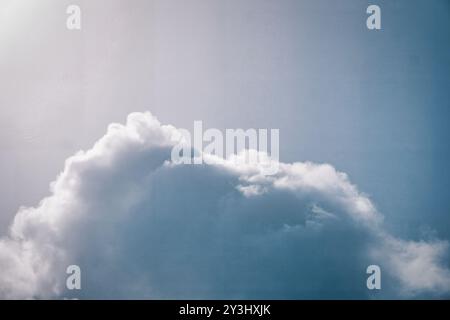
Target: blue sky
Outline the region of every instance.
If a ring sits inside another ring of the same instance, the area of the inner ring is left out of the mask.
[[[406,240],[435,239],[450,240],[450,172],[445,168],[450,161],[448,118],[450,110],[450,3],[445,0],[419,1],[299,1],[239,0],[145,1],[66,1],[44,0],[38,2],[1,0],[0,7],[0,86],[4,88],[0,100],[0,145],[3,150],[0,165],[1,176],[0,231],[4,235],[20,206],[36,206],[49,192],[48,185],[64,167],[64,161],[80,149],[89,149],[105,132],[107,125],[113,122],[123,123],[130,112],[150,110],[162,123],[192,129],[194,120],[202,120],[207,128],[280,128],[281,161],[288,163],[299,161],[326,163],[347,174],[360,191],[367,195],[385,219],[385,229]],[[66,6],[74,2],[82,7],[82,31],[69,31],[65,28]],[[369,4],[379,4],[382,15],[382,30],[372,32],[366,28],[366,9]]]

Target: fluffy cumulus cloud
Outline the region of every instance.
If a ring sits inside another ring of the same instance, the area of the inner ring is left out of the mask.
[[[12,223],[8,234],[0,238],[0,298],[57,298],[74,296],[81,298],[353,298],[443,297],[450,291],[450,272],[447,266],[448,242],[439,240],[415,241],[400,239],[387,232],[381,215],[368,197],[359,191],[346,175],[327,164],[301,163],[279,164],[278,174],[265,176],[257,165],[240,165],[235,162],[216,159],[200,165],[184,165],[171,163],[171,150],[183,137],[176,128],[160,124],[150,113],[134,113],[128,116],[126,125],[111,124],[106,134],[88,151],[79,153],[67,159],[63,171],[51,185],[51,195],[32,208],[21,208]],[[73,264],[80,265],[82,272],[82,289],[73,293],[66,289],[66,267]],[[380,265],[382,272],[382,291],[369,291],[366,286],[366,267],[372,264]]]

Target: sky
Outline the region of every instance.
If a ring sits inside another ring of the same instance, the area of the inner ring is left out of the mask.
[[[72,172],[65,161],[79,150],[89,150],[104,135],[110,123],[125,123],[129,113],[150,111],[161,123],[192,130],[194,120],[202,120],[207,128],[280,128],[280,161],[284,163],[305,163],[328,164],[347,175],[361,197],[367,197],[383,220],[382,231],[355,227],[343,222],[342,227],[369,246],[377,237],[383,240],[377,246],[392,278],[404,285],[403,295],[393,292],[395,285],[386,288],[386,297],[414,296],[411,292],[433,297],[447,294],[445,288],[436,288],[432,280],[409,286],[398,266],[392,252],[412,250],[434,266],[439,279],[446,279],[449,262],[445,241],[450,240],[449,197],[450,171],[445,169],[450,159],[448,139],[450,64],[450,5],[447,0],[419,1],[336,1],[208,0],[120,1],[0,0],[0,146],[3,150],[0,165],[0,235],[14,238],[8,230],[21,207],[34,207],[40,216],[48,214],[40,201],[45,198],[58,199],[59,194],[48,187],[61,171]],[[312,274],[295,271],[301,260],[289,258],[293,261],[285,266],[291,278],[270,284],[273,292],[258,286],[259,280],[279,273],[278,266],[268,261],[247,286],[234,291],[223,287],[229,277],[240,277],[255,261],[244,261],[233,269],[237,274],[223,274],[220,282],[213,274],[201,280],[208,288],[195,287],[196,297],[239,297],[368,297],[366,288],[342,289],[359,264],[350,264],[335,291],[318,286],[328,278],[322,272],[316,275],[317,281],[297,291],[285,285],[294,277],[299,283]],[[155,253],[173,272],[166,274],[154,266],[154,274],[143,275],[155,288],[135,288],[135,296],[185,297],[178,285],[162,280],[174,273],[195,279],[196,272],[176,268],[162,250],[149,245],[148,254]],[[334,193],[321,189],[318,199],[281,192],[275,187],[265,199],[279,211],[288,213],[300,206],[310,209],[324,201],[327,207],[343,214],[350,211],[346,205],[333,203]],[[266,233],[256,233],[260,241],[248,242],[264,252],[253,259],[269,256],[271,246],[286,244],[281,259],[287,259],[297,250],[309,252],[307,247],[296,247],[300,240],[279,238],[271,243]],[[210,192],[213,200],[231,192],[224,186],[209,190],[201,185],[183,200],[191,215],[211,209],[199,209],[193,203],[197,196]],[[66,27],[66,7],[75,3],[82,8],[82,30],[69,32]],[[382,15],[382,30],[370,31],[366,26],[368,4],[379,4]],[[47,291],[51,277],[45,274],[36,279],[36,288],[17,291],[17,296],[53,295]],[[98,198],[86,197],[82,190],[68,188],[80,204],[99,206],[113,195],[92,193]],[[143,211],[166,212],[172,202],[163,196],[152,195],[160,206],[156,208],[141,199],[134,201]],[[228,177],[228,173],[192,168],[188,179],[206,179],[210,176]],[[72,239],[60,248],[76,258],[85,246]],[[33,233],[25,236],[32,243],[39,258],[47,256],[39,248],[42,239]],[[132,169],[125,166],[133,185],[141,192],[155,182],[137,183]],[[142,262],[126,266],[141,274],[147,264],[144,255],[130,260]],[[85,293],[87,297],[102,296],[104,283],[100,282]],[[228,252],[232,260],[239,260],[239,251],[218,243],[221,252]],[[265,212],[258,204],[239,204],[244,212]],[[167,173],[167,195],[177,191],[172,173]],[[232,238],[229,230],[238,225],[239,219],[224,225],[223,239]],[[131,240],[125,235],[117,237],[118,246],[129,248]],[[339,263],[325,247],[323,258],[333,265]],[[17,240],[5,245],[3,258],[17,245]],[[20,249],[14,255],[21,266],[27,266]],[[119,165],[111,167],[111,183],[116,172],[126,170]],[[145,171],[144,159],[136,155],[137,168]],[[82,171],[80,181],[90,181],[92,173]],[[144,220],[150,231],[161,222]],[[318,237],[330,246],[328,237],[307,234],[300,237]],[[64,261],[53,256],[50,270]],[[167,248],[179,248],[176,242],[168,241]],[[92,255],[87,253],[83,264],[88,266]],[[8,287],[0,280],[0,295]],[[205,261],[196,267],[215,267]],[[148,242],[145,231],[141,230],[142,241]],[[174,221],[185,221],[180,217],[168,215]],[[118,147],[113,153],[112,159],[123,150]],[[353,259],[369,259],[362,254]],[[341,228],[326,234],[339,234]],[[60,236],[49,236],[51,243]],[[131,221],[128,228],[138,228]]]

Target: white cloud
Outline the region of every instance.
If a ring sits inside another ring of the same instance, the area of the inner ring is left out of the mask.
[[[409,297],[425,292],[429,294],[437,294],[450,291],[450,270],[445,267],[445,259],[448,253],[449,245],[447,241],[434,240],[429,242],[421,241],[417,242],[413,241],[406,241],[387,235],[383,237],[382,246],[374,249],[374,257],[381,260],[385,261],[393,274],[400,282],[401,286],[401,292],[404,296]]]
[[[133,113],[128,117],[126,125],[112,124],[105,135],[88,152],[80,152],[67,160],[63,171],[51,186],[51,195],[34,208],[20,208],[10,228],[10,233],[0,239],[0,298],[55,298],[71,294],[64,289],[66,266],[77,263],[82,269],[82,291],[77,293],[80,297],[100,298],[363,298],[371,295],[365,286],[365,270],[368,264],[379,264],[382,268],[386,297],[396,297],[425,294],[444,295],[450,291],[450,272],[444,265],[449,243],[442,241],[416,242],[399,239],[383,231],[383,218],[369,199],[350,182],[346,174],[336,171],[331,165],[307,163],[280,164],[277,175],[265,176],[257,165],[242,165],[214,158],[202,165],[177,165],[170,162],[171,149],[181,138],[179,131],[171,126],[163,126],[149,113]]]

